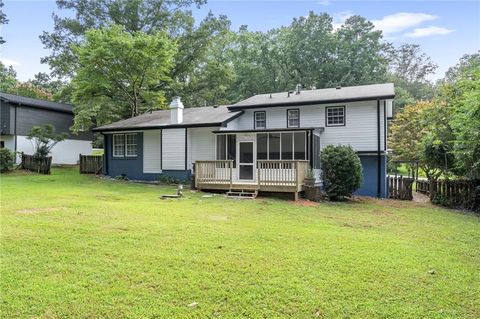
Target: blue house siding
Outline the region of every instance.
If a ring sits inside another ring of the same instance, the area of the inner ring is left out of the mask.
[[[362,164],[363,172],[363,181],[362,185],[355,193],[355,195],[359,195],[377,197],[377,176],[378,172],[377,159],[377,155],[360,155],[360,159]],[[381,198],[387,198],[386,175],[386,156],[381,156],[381,163]]]
[[[105,148],[105,174],[112,177],[125,176],[129,179],[138,180],[144,180],[153,181],[157,180],[162,176],[170,177],[182,180],[187,180],[191,178],[191,170],[163,170],[162,173],[143,173],[143,133],[139,132],[137,135],[137,157],[113,157],[112,144],[113,146],[112,138],[113,140],[112,134],[105,134],[105,138],[104,142]]]

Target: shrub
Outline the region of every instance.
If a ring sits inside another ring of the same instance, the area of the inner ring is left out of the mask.
[[[1,149],[0,150],[0,170],[1,172],[5,172],[10,170],[13,168],[15,161],[15,153],[5,148]]]
[[[323,149],[321,154],[322,172],[322,176],[326,193],[331,200],[342,200],[346,197],[350,197],[354,191],[360,187],[362,182],[362,167],[360,159],[350,146],[337,146],[329,145]]]

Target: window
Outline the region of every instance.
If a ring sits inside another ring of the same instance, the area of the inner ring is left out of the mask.
[[[136,140],[137,134],[127,134],[125,135],[126,145],[126,156],[128,157],[132,157],[137,156],[137,142]]]
[[[295,132],[294,135],[294,159],[297,160],[306,160],[306,136],[304,132]]]
[[[333,107],[327,107],[326,110],[326,126],[344,126],[345,124],[345,107],[343,106],[337,106]]]
[[[258,134],[257,137],[257,159],[260,160],[267,160],[268,158],[268,134]]]
[[[266,112],[264,111],[256,111],[258,112],[254,112],[254,128],[257,129],[266,129]]]
[[[216,137],[216,160],[233,160],[233,167],[235,167],[236,161],[236,135],[232,134],[218,134]]]
[[[137,133],[131,133],[129,134],[113,134],[113,157],[137,157]]]
[[[257,134],[257,160],[291,160],[293,159],[298,160],[306,160],[308,156],[307,153],[307,143],[306,132],[300,132],[265,133]]]
[[[287,111],[287,127],[299,127],[300,125],[300,110],[298,109],[290,109],[288,110]]]
[[[282,154],[281,159],[284,160],[292,160],[293,158],[293,133],[282,133],[281,136],[281,150]]]
[[[125,153],[125,135],[123,134],[114,134],[113,137],[113,156],[116,157],[124,157]]]
[[[269,145],[269,160],[279,160],[280,158],[280,133],[271,133],[270,132],[268,141]]]

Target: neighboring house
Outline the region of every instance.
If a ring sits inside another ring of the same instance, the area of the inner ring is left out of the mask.
[[[386,172],[386,144],[387,118],[391,116],[394,93],[394,85],[384,84],[309,90],[256,95],[233,105],[213,107],[184,108],[179,98],[175,98],[168,110],[156,111],[94,129],[105,135],[105,174],[112,176],[124,175],[132,179],[154,180],[163,175],[184,179],[191,177],[194,162],[197,187],[202,189],[279,191],[296,193],[302,189],[306,169],[312,168],[316,176],[317,184],[322,185],[320,177],[322,148],[330,144],[351,145],[361,158],[363,169],[364,181],[357,194],[382,197],[387,197]]]
[[[33,154],[34,151],[32,142],[27,137],[32,127],[47,124],[52,124],[58,133],[68,133],[67,139],[57,144],[52,150],[52,163],[57,164],[76,164],[79,158],[79,154],[91,154],[92,150],[92,132],[83,132],[78,134],[74,134],[69,130],[73,123],[73,109],[72,105],[25,97],[0,92],[0,144],[1,148],[7,148],[13,151],[20,152],[27,154]]]

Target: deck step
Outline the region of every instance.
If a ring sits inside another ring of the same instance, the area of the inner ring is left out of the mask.
[[[240,190],[231,190],[225,194],[227,195],[225,196],[232,198],[239,198],[254,199],[257,197],[258,193],[258,191],[256,190],[252,190],[248,189],[246,190],[242,189]]]

